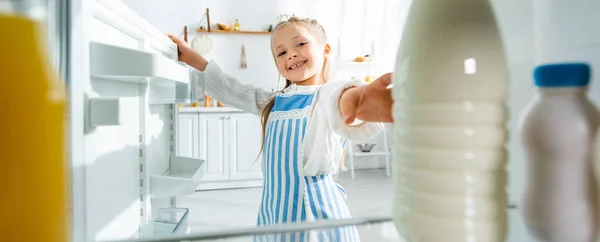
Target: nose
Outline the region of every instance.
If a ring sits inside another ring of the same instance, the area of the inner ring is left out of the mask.
[[[290,59],[295,58],[299,56],[296,54],[292,54],[291,56],[290,54],[289,60],[292,60]]]

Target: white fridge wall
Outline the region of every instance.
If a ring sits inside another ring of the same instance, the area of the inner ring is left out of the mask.
[[[97,42],[155,53],[160,52],[169,59],[173,60],[176,55],[175,45],[159,31],[120,2],[112,0],[106,1],[75,0],[71,6],[71,42],[70,46],[69,87],[70,108],[68,117],[71,130],[71,157],[73,169],[72,181],[73,193],[73,241],[93,241],[111,239],[126,239],[136,235],[141,223],[148,221],[149,210],[170,206],[169,199],[150,199],[149,175],[163,175],[168,170],[171,151],[171,104],[149,104],[149,96],[159,90],[150,91],[147,83],[122,82],[115,78],[109,80],[90,77],[90,42]],[[122,114],[122,125],[91,127],[89,117],[90,112],[89,99],[95,97],[107,97],[120,98],[126,110]],[[176,73],[187,77],[187,68],[175,68]],[[140,161],[145,158],[146,166],[141,173]],[[141,76],[140,80],[154,81]],[[163,101],[172,97],[161,96]],[[124,66],[137,64],[124,62]],[[162,78],[161,85],[169,81]],[[173,81],[183,82],[188,81],[181,79]]]
[[[170,133],[171,124],[170,120],[171,110],[170,105],[149,105],[149,115],[146,119],[146,124],[149,134],[149,146],[147,147],[148,171],[152,174],[162,174],[169,169],[169,161],[171,153],[171,131]]]
[[[172,105],[149,105],[147,112],[146,123],[147,135],[146,139],[148,143],[146,150],[147,167],[149,175],[158,175],[163,174],[170,169],[170,156],[175,152],[171,152],[172,140],[176,140],[175,132],[171,132],[171,128],[175,129],[176,114],[172,112]],[[152,220],[156,218],[161,208],[167,208],[171,206],[171,198],[150,198],[151,209],[150,214]],[[171,115],[173,115],[173,122],[171,122]],[[150,184],[149,179],[147,184]]]
[[[85,145],[86,159],[92,163],[86,167],[86,171],[88,179],[86,188],[88,235],[95,240],[103,240],[132,237],[140,224],[140,209],[142,205],[140,201],[139,143],[140,121],[139,98],[140,94],[138,84],[127,83],[90,78],[90,84],[85,93],[89,98],[97,96],[110,97],[123,97],[134,102],[127,105],[128,109],[126,113],[130,114],[123,126],[117,126],[101,127],[90,130],[89,121],[86,119]],[[116,29],[104,21],[94,18],[90,18],[91,27],[89,32],[89,40],[134,49],[138,49],[140,45],[139,40]]]
[[[85,147],[87,160],[93,160],[93,165],[86,167],[88,178],[88,184],[87,193],[89,230],[96,231],[95,239],[100,240],[129,237],[139,226],[140,216],[139,187],[139,160],[138,137],[139,127],[138,94],[138,85],[120,82],[102,81],[91,79],[91,89],[87,94],[91,97],[122,97],[128,105],[127,115],[124,119],[124,123],[119,126],[103,126],[93,128],[86,124]]]

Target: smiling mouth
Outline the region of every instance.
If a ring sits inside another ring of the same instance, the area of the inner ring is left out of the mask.
[[[289,67],[288,70],[293,70],[304,65],[306,62],[307,61],[303,61],[299,62]]]

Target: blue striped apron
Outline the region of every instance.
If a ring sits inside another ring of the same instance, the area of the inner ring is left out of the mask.
[[[267,124],[263,155],[263,175],[264,179],[262,199],[258,214],[257,225],[262,226],[286,223],[291,223],[329,219],[346,219],[351,218],[350,212],[345,202],[345,192],[341,186],[334,181],[331,174],[312,176],[304,176],[302,173],[304,153],[304,138],[306,131],[307,123],[310,119],[315,93],[300,93],[292,94],[280,93],[275,98],[275,102],[268,119]],[[354,226],[289,233],[274,234],[255,236],[254,241],[276,242],[299,241],[331,241],[350,242],[359,241],[358,233]]]

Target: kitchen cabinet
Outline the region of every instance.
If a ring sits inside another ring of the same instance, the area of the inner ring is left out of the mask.
[[[232,155],[230,158],[230,179],[233,180],[256,179],[262,179],[262,169],[261,171],[262,157],[259,153],[261,146],[262,136],[260,120],[256,115],[248,114],[235,114],[228,119],[230,131],[230,140],[229,144],[231,149],[230,154]]]
[[[198,149],[193,148],[199,146],[199,116],[196,114],[186,114],[179,115],[177,133],[178,140],[177,151],[180,156],[184,156],[196,158],[199,158]]]
[[[226,115],[218,114],[199,114],[199,132],[200,142],[197,147],[199,156],[208,161],[207,164],[207,172],[203,182],[212,181],[225,181],[229,179],[229,152],[230,148],[228,144],[230,140],[228,136],[230,131],[226,124],[227,124]]]
[[[259,154],[261,146],[261,125],[258,116],[230,108],[221,110],[212,108],[180,108],[178,122],[178,154],[182,156],[188,156],[201,159],[206,161],[206,172],[202,181],[197,190],[221,189],[232,188],[253,187],[262,186],[262,172],[261,168],[262,158]]]

